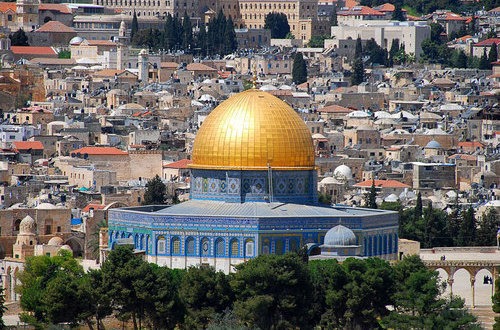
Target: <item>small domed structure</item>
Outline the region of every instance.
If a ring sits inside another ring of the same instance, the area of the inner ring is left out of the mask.
[[[62,247],[61,245],[61,250],[65,250],[68,251],[73,252],[72,248],[68,245],[63,245]]]
[[[54,205],[50,203],[48,203],[44,202],[46,203],[41,203],[35,207],[35,209],[44,210],[48,210],[54,209],[58,208]]]
[[[436,140],[432,140],[424,147],[427,149],[443,149],[442,145],[438,142]]]
[[[70,40],[69,44],[72,45],[78,45],[84,41],[85,40],[81,37],[77,36],[75,37],[74,37]]]
[[[64,241],[59,237],[53,237],[48,241],[47,245],[54,246],[59,246],[63,245]]]
[[[353,177],[351,169],[347,166],[343,164],[339,166],[334,170],[333,176],[339,180],[343,180],[348,181],[352,179]]]
[[[37,233],[36,232],[36,223],[34,219],[28,215],[20,222],[19,229],[19,234],[23,235],[24,234],[28,234],[28,235]]]
[[[324,245],[329,246],[349,246],[356,245],[356,236],[352,230],[342,225],[337,225],[329,230],[326,234],[324,240]]]

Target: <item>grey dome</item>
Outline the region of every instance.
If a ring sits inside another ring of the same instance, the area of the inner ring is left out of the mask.
[[[356,236],[352,230],[342,225],[337,225],[329,230],[326,234],[324,240],[324,245],[329,246],[345,246],[356,245]]]
[[[434,140],[431,140],[426,146],[425,148],[428,149],[441,149],[443,148],[441,144],[438,142]]]

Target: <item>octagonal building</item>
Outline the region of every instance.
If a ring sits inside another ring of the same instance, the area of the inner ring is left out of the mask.
[[[233,270],[232,266],[262,254],[280,254],[297,250],[303,246],[321,245],[328,230],[340,224],[352,230],[356,237],[356,245],[360,246],[360,256],[378,256],[385,259],[397,259],[397,248],[398,216],[396,212],[360,208],[319,206],[317,200],[317,175],[312,137],[306,125],[294,110],[284,102],[268,93],[254,88],[232,96],[215,108],[202,124],[193,145],[191,172],[191,197],[189,201],[171,206],[144,206],[109,210],[108,229],[108,245],[111,249],[121,242],[127,241],[134,244],[136,250],[144,251],[148,261],[174,268],[184,268],[193,265],[210,265],[227,273]]]

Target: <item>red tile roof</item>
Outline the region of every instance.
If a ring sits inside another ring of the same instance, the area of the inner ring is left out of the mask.
[[[57,53],[52,47],[42,46],[11,46],[11,50],[14,54],[21,55],[57,55]]]
[[[201,63],[191,63],[187,65],[186,69],[189,71],[217,71],[217,70],[211,67]]]
[[[192,162],[191,160],[187,159],[181,159],[181,160],[164,165],[163,168],[167,168],[182,169],[187,169],[189,164],[193,163]]]
[[[486,39],[473,45],[474,47],[478,47],[491,46],[492,44],[496,44],[496,45],[500,44],[500,38],[488,38],[490,39]]]
[[[342,10],[338,12],[338,15],[345,16],[359,15],[366,16],[370,15],[373,16],[385,16],[385,14],[372,8],[365,6],[357,6],[350,8],[347,10]]]
[[[386,188],[410,188],[410,186],[395,180],[366,180],[367,181],[360,182],[354,185],[354,187],[358,187],[363,188],[371,187],[373,182],[374,181],[374,183],[375,187]]]
[[[34,32],[42,32],[61,33],[76,33],[74,29],[65,25],[62,23],[58,21],[49,21],[43,25],[38,29]]]
[[[89,155],[116,155],[121,156],[128,155],[128,153],[117,148],[113,147],[94,147],[89,146],[78,149],[72,151],[71,154],[76,154],[80,153],[82,155],[86,154]]]
[[[179,64],[175,62],[161,62],[160,65],[161,68],[176,69],[178,68]]]
[[[110,40],[88,40],[88,44],[92,46],[116,46],[117,44],[117,43]]]
[[[43,144],[39,141],[14,141],[13,143],[15,150],[30,150],[28,149],[37,150],[43,150]]]
[[[445,17],[444,15],[444,20],[449,21],[465,21],[468,19],[465,17],[463,17],[458,14],[457,14],[450,12],[446,12]]]
[[[62,4],[48,3],[41,3],[39,6],[39,11],[57,11],[64,14],[72,14],[72,12],[70,8],[66,5]]]
[[[458,143],[458,147],[473,148],[484,148],[484,144],[478,141],[463,141]]]
[[[450,155],[449,159],[460,159],[473,161],[477,160],[477,156],[473,155],[463,154],[455,154],[451,156]]]
[[[323,113],[340,113],[344,114],[353,112],[354,110],[338,105],[329,105],[331,106],[326,106],[322,108],[318,109],[318,112]]]
[[[0,2],[0,12],[6,12],[10,10],[11,11],[16,12],[16,2]]]
[[[101,210],[105,208],[106,205],[97,203],[93,203],[91,202],[82,209],[82,212],[89,212],[91,208],[92,209],[97,210]]]

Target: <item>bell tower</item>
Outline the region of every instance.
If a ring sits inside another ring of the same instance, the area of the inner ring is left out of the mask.
[[[119,30],[117,48],[117,70],[122,70],[126,69],[126,61],[128,61],[129,57],[128,38],[126,35],[127,30],[126,23],[122,20]]]
[[[22,28],[25,32],[29,32],[35,29],[39,26],[39,10],[40,0],[16,0],[16,11],[18,19],[18,24],[19,28]]]

